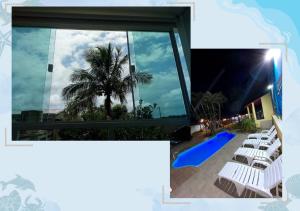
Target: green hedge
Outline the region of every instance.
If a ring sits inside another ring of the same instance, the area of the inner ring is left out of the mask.
[[[236,129],[240,130],[242,132],[250,132],[252,133],[257,131],[256,125],[254,120],[250,119],[243,119],[242,121],[236,124]]]

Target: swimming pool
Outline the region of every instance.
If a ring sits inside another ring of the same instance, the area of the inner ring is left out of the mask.
[[[217,134],[213,137],[209,139],[204,142],[197,145],[179,154],[174,162],[173,161],[172,167],[175,168],[179,168],[188,166],[192,166],[196,167],[199,166],[219,150],[226,144],[235,137],[235,134],[224,131]]]

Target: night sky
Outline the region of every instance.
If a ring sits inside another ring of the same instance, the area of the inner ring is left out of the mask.
[[[272,61],[265,61],[266,49],[242,49],[244,50],[236,49],[192,49],[192,58],[191,62],[192,66],[191,81],[191,89],[192,93],[204,92],[209,91],[213,93],[221,91],[229,101],[223,106],[223,117],[229,117],[237,114],[243,112],[245,105],[268,92],[267,88],[268,84],[272,83],[273,77],[273,66]]]

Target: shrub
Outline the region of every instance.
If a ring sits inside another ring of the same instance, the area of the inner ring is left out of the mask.
[[[126,119],[127,117],[127,112],[128,114],[127,107],[125,105],[117,104],[118,105],[114,105],[112,108],[112,119]]]
[[[251,119],[243,119],[241,122],[237,123],[236,128],[237,129],[238,129],[242,132],[256,132],[257,128],[256,127],[255,121]]]

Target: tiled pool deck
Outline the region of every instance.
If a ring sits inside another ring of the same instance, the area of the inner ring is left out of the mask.
[[[242,146],[242,143],[246,138],[248,134],[242,133],[237,133],[235,137],[220,150],[199,167],[185,167],[177,169],[173,169],[172,166],[170,171],[171,175],[171,189],[172,187],[171,197],[178,198],[222,198],[237,197],[234,185],[231,183],[226,181],[222,181],[221,184],[218,184],[217,179],[217,173],[221,170],[225,163],[232,160],[234,153],[238,148]],[[253,192],[245,190],[241,197],[260,197]],[[182,148],[186,148],[186,146],[177,146],[173,148],[172,147],[172,151],[182,151]],[[190,141],[194,146],[200,139],[195,137]]]

